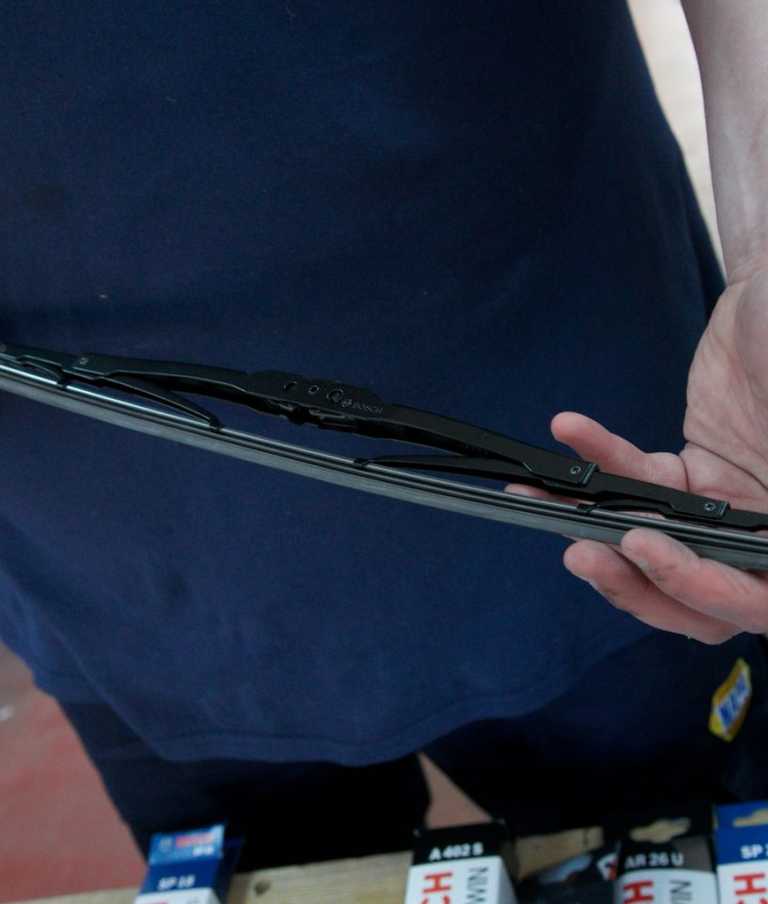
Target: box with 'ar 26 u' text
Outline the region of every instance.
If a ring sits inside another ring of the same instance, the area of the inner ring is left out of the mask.
[[[640,842],[626,840],[621,843],[619,854],[618,873],[615,885],[615,904],[706,904],[718,904],[718,891],[709,836],[690,836],[670,840],[666,842]]]

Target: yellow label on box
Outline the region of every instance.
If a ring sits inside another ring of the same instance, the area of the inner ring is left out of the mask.
[[[745,719],[752,696],[750,668],[745,659],[739,658],[725,682],[719,686],[713,695],[709,724],[709,730],[722,740],[730,742],[736,737]]]

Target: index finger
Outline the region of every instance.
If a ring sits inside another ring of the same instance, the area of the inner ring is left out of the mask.
[[[699,613],[737,625],[741,630],[752,633],[768,632],[768,577],[741,570],[717,561],[700,557],[687,546],[660,532],[645,528],[635,528],[625,534],[620,545],[620,552],[640,569],[648,580],[670,597]]]

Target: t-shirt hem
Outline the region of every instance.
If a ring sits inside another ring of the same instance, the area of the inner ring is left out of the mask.
[[[491,719],[519,718],[537,710],[565,694],[584,673],[567,671],[535,685],[498,695],[473,695],[443,707],[425,716],[419,715],[407,720],[407,728],[390,735],[361,742],[344,741],[314,736],[268,735],[252,732],[205,731],[142,739],[147,747],[164,759],[182,762],[212,759],[258,760],[270,762],[294,762],[327,761],[349,766],[365,765],[396,759],[421,750],[432,742],[468,723]],[[35,669],[35,682],[42,690],[68,702],[105,704],[95,693],[92,685],[81,677]],[[611,645],[612,634],[608,632],[595,638],[594,645],[602,649],[585,671],[624,648],[643,639],[652,629],[648,629],[616,646]],[[124,750],[122,754],[130,758],[136,745],[131,745],[131,752]]]
[[[531,705],[531,696],[526,696],[526,707],[521,711],[519,694],[491,699],[471,698],[418,721],[415,725],[391,738],[369,742],[355,743],[316,738],[282,737],[232,733],[185,735],[153,740],[152,746],[164,758],[181,761],[218,758],[231,759],[257,759],[272,762],[327,761],[346,766],[359,766],[394,760],[422,750],[432,742],[467,723],[484,720],[520,717],[537,708],[537,704]],[[547,696],[545,703],[555,698]]]

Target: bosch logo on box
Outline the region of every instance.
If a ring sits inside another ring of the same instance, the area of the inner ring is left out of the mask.
[[[202,833],[193,833],[179,836],[176,840],[176,848],[184,848],[197,845],[212,845],[216,843],[216,834],[212,831]]]

